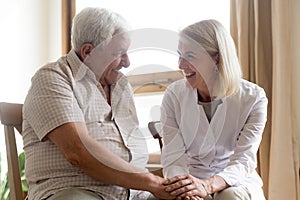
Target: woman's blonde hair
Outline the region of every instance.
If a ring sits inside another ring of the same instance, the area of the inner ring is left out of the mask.
[[[187,37],[193,40],[199,45],[212,57],[219,54],[219,69],[220,81],[218,86],[219,90],[217,95],[218,97],[225,96],[229,96],[236,92],[239,88],[241,80],[242,74],[240,64],[237,56],[236,51],[235,45],[232,38],[228,32],[223,25],[219,22],[215,20],[204,20],[193,24],[183,29],[180,33],[180,37]]]

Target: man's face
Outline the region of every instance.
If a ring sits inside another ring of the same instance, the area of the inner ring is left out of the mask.
[[[103,85],[110,85],[116,83],[120,74],[119,70],[123,67],[129,67],[130,63],[127,53],[130,44],[130,40],[124,35],[117,35],[106,45],[97,47],[93,47],[91,52],[86,58],[84,62],[94,73],[99,82]]]
[[[118,39],[114,39],[108,44],[108,48],[103,49],[108,52],[107,56],[111,61],[104,71],[100,79],[100,83],[104,85],[111,85],[115,83],[118,79],[120,73],[119,70],[123,67],[127,68],[130,64],[130,61],[127,52],[129,45],[129,40],[125,38],[120,38]]]

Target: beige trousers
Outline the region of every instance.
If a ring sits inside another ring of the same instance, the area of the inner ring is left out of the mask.
[[[48,198],[46,199],[49,200],[103,200],[103,198],[99,196],[95,193],[87,190],[76,188],[69,188],[56,193]]]
[[[242,186],[237,186],[239,187],[231,187],[227,188],[222,191],[218,192],[213,195],[213,197],[211,196],[206,197],[204,200],[251,200],[250,195],[246,188]]]
[[[242,186],[237,186],[239,187],[230,187],[220,192],[214,194],[213,197],[210,195],[203,200],[251,200],[250,195],[246,188]],[[158,199],[152,196],[147,199],[148,200],[158,200]]]

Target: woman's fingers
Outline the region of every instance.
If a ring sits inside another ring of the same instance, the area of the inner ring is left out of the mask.
[[[188,179],[183,179],[185,180],[180,180],[176,182],[174,182],[171,184],[170,184],[167,186],[165,191],[170,192],[173,196],[173,194],[177,194],[175,195],[191,190],[195,186],[191,185],[192,183],[192,181]]]
[[[192,200],[202,200],[204,199],[198,196],[193,196],[189,198]]]
[[[190,175],[179,175],[181,176],[177,176],[167,179],[163,184],[167,186],[164,191],[171,193],[169,194],[179,197],[183,199],[190,200],[203,200],[204,197],[208,195],[207,191],[206,190],[204,182],[200,179],[194,177]]]
[[[176,176],[171,178],[165,179],[167,180],[162,183],[165,185],[167,185],[175,183],[181,180],[187,179],[190,177],[187,175],[178,175],[180,176]]]
[[[194,189],[196,188],[192,185],[190,184],[188,185],[182,186],[177,189],[174,190],[170,192],[170,194],[176,196],[174,195],[178,196],[177,195],[185,194],[185,193],[189,194],[190,197],[192,194],[190,196],[190,192]]]

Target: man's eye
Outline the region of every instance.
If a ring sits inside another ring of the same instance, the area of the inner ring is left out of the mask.
[[[125,53],[126,55],[126,51],[121,51],[123,50],[116,52],[115,51],[112,55],[115,57],[120,57],[124,55]]]
[[[119,57],[123,54],[120,52],[114,52],[112,55],[115,57]]]
[[[115,54],[112,54],[113,59],[117,59],[121,58],[122,55],[117,53],[113,53]]]

